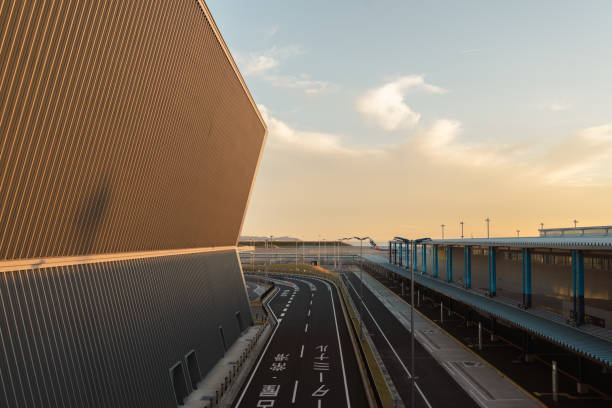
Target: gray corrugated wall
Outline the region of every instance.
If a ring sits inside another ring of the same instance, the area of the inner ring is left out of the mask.
[[[19,407],[176,407],[168,369],[192,349],[196,350],[201,373],[206,373],[224,353],[218,327],[222,325],[229,345],[240,335],[235,312],[240,311],[246,325],[253,324],[236,255],[233,250],[220,253],[206,253],[91,264],[4,273],[0,273],[0,406]]]

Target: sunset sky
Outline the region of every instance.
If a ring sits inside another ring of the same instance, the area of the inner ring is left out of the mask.
[[[395,236],[440,238],[441,224],[446,224],[446,238],[460,235],[460,220],[465,221],[465,236],[483,237],[486,233],[485,217],[490,216],[492,236],[536,235],[541,221],[548,227],[571,226],[575,218],[582,225],[612,225],[612,2],[540,1],[491,2],[487,1],[332,1],[266,1],[208,0],[208,4],[258,106],[267,123],[269,134],[242,235],[288,235],[306,239],[332,239],[361,233],[382,241]]]

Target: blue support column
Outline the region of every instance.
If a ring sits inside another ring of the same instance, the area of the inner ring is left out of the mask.
[[[464,246],[464,266],[465,284],[465,288],[470,290],[471,286],[471,248],[470,246],[466,246],[465,248]]]
[[[453,281],[452,270],[452,263],[453,265],[452,258],[452,248],[451,246],[447,246],[447,259],[446,272],[447,282],[451,282]]]
[[[413,269],[416,273],[417,269],[417,246],[418,245],[414,244],[412,250]]]
[[[405,246],[406,248],[405,262],[404,266],[407,268],[411,267],[410,266],[410,246],[407,242]]]
[[[403,263],[403,244],[401,243],[399,243],[399,265],[402,265]]]
[[[522,253],[523,263],[522,261],[523,281],[523,304],[525,308],[530,308],[532,304],[531,297],[532,292],[531,289],[531,252],[529,248],[523,248]]]
[[[426,245],[424,244],[422,244],[422,273],[425,274],[426,274],[427,270],[427,260]]]
[[[576,250],[572,250],[572,260],[573,292],[574,314],[574,318],[577,325],[584,324],[585,315],[584,298],[584,257],[582,251]]]
[[[489,294],[491,297],[496,295],[496,252],[495,247],[490,246],[488,249],[489,263]]]
[[[438,246],[434,244],[433,247],[433,277],[436,278],[438,277]]]

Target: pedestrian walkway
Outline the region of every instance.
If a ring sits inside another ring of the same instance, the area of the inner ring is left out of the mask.
[[[541,407],[540,403],[517,385],[463,345],[448,335],[415,309],[415,338],[444,368],[457,382],[464,389],[469,393],[480,406],[494,408],[523,407]],[[378,297],[378,298],[406,329],[410,330],[410,306],[390,290],[368,274],[364,272],[363,277],[365,286]],[[356,277],[361,277],[356,272]]]
[[[535,309],[529,309],[525,310],[517,307],[516,302],[508,302],[496,297],[490,298],[472,290],[467,290],[428,275],[424,275],[420,273],[415,273],[415,282],[478,309],[509,322],[528,331],[576,352],[583,354],[608,365],[612,365],[612,343],[609,334],[604,334],[605,330],[598,329],[591,325],[585,325],[578,327],[574,327],[557,318],[550,320],[551,314]],[[363,258],[369,261],[409,279],[411,274],[407,269],[388,263],[388,260],[380,256],[364,255]]]

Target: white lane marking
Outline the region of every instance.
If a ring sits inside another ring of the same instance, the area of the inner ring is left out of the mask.
[[[298,384],[298,380],[296,380],[294,386],[292,398],[291,403],[294,404],[296,399],[296,395]]]
[[[310,302],[310,305],[312,305],[312,299]]]
[[[308,328],[308,324],[307,322],[305,328],[304,332],[307,332]]]
[[[304,345],[302,345],[301,348],[300,354],[300,358],[304,357],[303,356],[304,349]]]
[[[391,344],[389,340],[363,300],[362,300],[357,291],[354,287],[349,278],[347,281],[357,297],[361,302],[363,306],[380,332],[392,351],[396,358],[400,363],[403,368],[410,378],[412,378],[412,375],[403,362],[395,349]],[[428,407],[433,408],[429,402],[422,391],[417,382],[415,381],[415,385],[419,393]]]
[[[273,316],[277,321],[277,324],[273,332],[270,336],[263,351],[260,356],[258,360],[256,365],[252,371],[250,376],[243,390],[237,403],[236,402],[236,407],[239,407],[241,402],[243,399],[255,374],[263,359],[280,325],[282,319],[277,319],[272,307],[269,308]],[[267,303],[269,305],[276,296],[281,291],[277,291],[275,295],[273,295]]]
[[[288,308],[284,308],[283,311],[284,312],[286,312]]]
[[[308,313],[309,318],[311,314],[311,310],[309,308]]]
[[[320,376],[319,376],[320,378],[319,379],[321,384],[323,381],[323,372],[320,372]]]
[[[319,398],[318,402],[318,406],[316,407],[321,408],[321,401]]]
[[[314,293],[311,293],[311,297],[314,298]]]
[[[330,295],[330,301],[332,305],[332,309],[333,313],[336,330],[337,338],[342,369],[344,386],[347,405],[347,408],[351,407],[349,394],[347,382],[347,378],[345,368],[342,348],[341,344],[339,331],[336,312],[331,285],[325,281],[316,278],[312,278],[324,283],[327,287]],[[319,402],[320,405],[320,399]]]
[[[281,313],[281,315],[279,316],[284,317],[285,315],[285,313]]]

